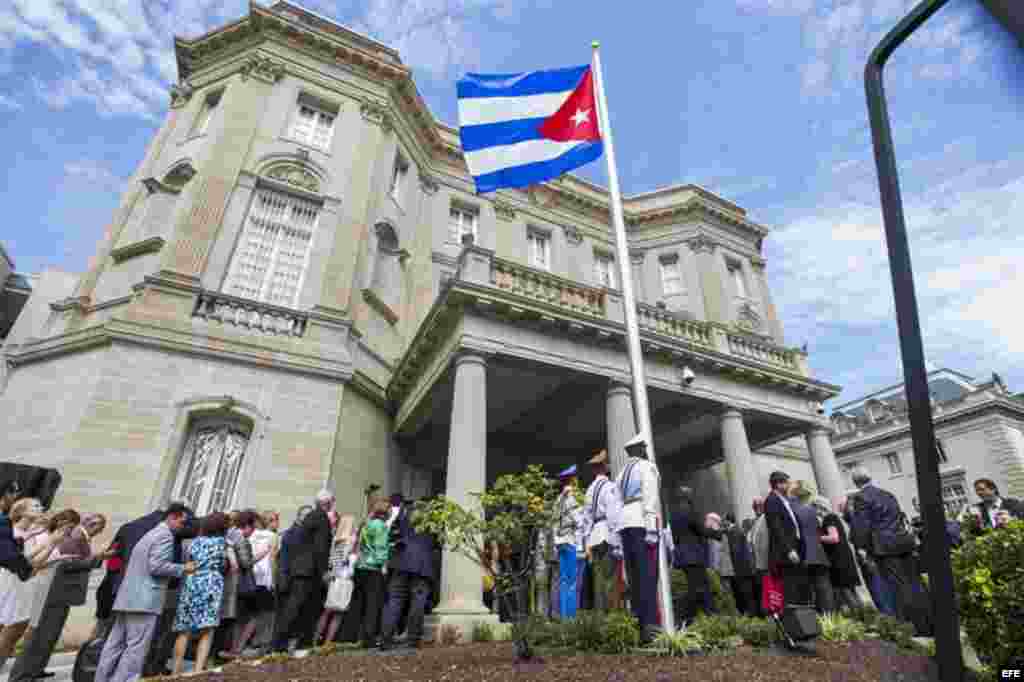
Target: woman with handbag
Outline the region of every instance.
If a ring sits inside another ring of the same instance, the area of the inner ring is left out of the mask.
[[[273,545],[261,544],[259,551],[254,553],[251,538],[255,535],[259,514],[251,509],[237,513],[236,525],[237,537],[229,548],[238,562],[233,593],[224,597],[235,599],[235,607],[232,612],[225,608],[225,613],[230,613],[235,620],[233,645],[229,650],[220,652],[220,657],[228,660],[240,657],[247,643],[253,637],[262,617],[275,609],[275,598],[272,589],[272,581],[268,582],[269,573],[261,568],[261,563],[273,552]],[[258,578],[256,568],[260,568]]]
[[[343,515],[338,518],[329,563],[328,572],[325,578],[328,588],[325,604],[317,628],[318,644],[333,641],[350,604],[354,585],[352,556],[355,540],[355,515]]]
[[[196,569],[186,577],[179,598],[173,629],[177,634],[174,650],[173,675],[179,675],[183,672],[184,662],[191,634],[199,634],[199,640],[196,652],[195,671],[200,672],[205,668],[211,648],[214,633],[221,621],[222,602],[224,595],[224,573],[229,563],[225,535],[229,521],[226,515],[218,512],[205,517],[202,522],[200,536],[190,542],[187,550],[187,560],[194,563]]]

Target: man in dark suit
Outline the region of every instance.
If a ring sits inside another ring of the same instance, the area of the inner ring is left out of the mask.
[[[860,490],[849,498],[847,515],[851,528],[851,540],[861,557],[877,567],[895,607],[897,617],[914,624],[919,636],[929,636],[928,609],[918,596],[923,594],[913,557],[916,541],[894,495],[873,485],[869,473],[861,466],[850,473],[854,484]]]
[[[276,630],[271,648],[274,653],[282,653],[288,650],[289,639],[294,635],[312,641],[313,622],[306,623],[302,613],[309,608],[310,600],[319,599],[325,574],[327,570],[332,537],[330,522],[327,514],[334,504],[334,495],[327,491],[322,491],[317,495],[315,507],[302,521],[295,536],[291,540],[287,549],[286,564],[282,569],[286,577],[282,587],[282,605],[277,615]]]
[[[820,539],[818,516],[816,510],[810,504],[812,494],[804,488],[797,496],[790,499],[791,506],[800,526],[800,533],[803,543],[803,561],[814,598],[815,609],[820,613],[832,612],[835,608],[829,570],[831,565]]]
[[[384,609],[381,651],[394,647],[394,635],[408,603],[407,629],[407,646],[417,648],[422,637],[424,617],[435,573],[435,558],[437,544],[433,536],[418,532],[412,525],[412,509],[410,505],[403,505],[392,527],[392,537],[396,538],[389,564],[388,600]]]
[[[722,533],[706,526],[694,508],[691,489],[687,487],[680,487],[677,494],[679,511],[672,517],[671,524],[674,546],[673,567],[685,571],[687,580],[687,592],[684,603],[683,618],[688,625],[696,618],[698,607],[702,608],[707,615],[714,613],[711,591],[707,579],[707,572],[709,560],[707,538],[721,539]]]
[[[769,536],[769,569],[779,574],[783,584],[783,593],[786,605],[804,605],[812,603],[806,565],[803,563],[805,550],[801,529],[788,496],[789,476],[781,471],[771,473],[769,482],[772,490],[765,500],[765,520]]]
[[[739,613],[757,617],[758,611],[755,587],[755,567],[752,552],[744,530],[741,526],[737,525],[733,513],[728,513],[725,519],[726,523],[723,532],[728,538],[734,573],[731,582]]]
[[[987,478],[982,478],[974,481],[974,489],[981,501],[973,505],[980,520],[980,527],[984,530],[991,530],[999,525],[1000,512],[1004,512],[1012,519],[1024,519],[1024,502],[1013,498],[1004,498],[1000,496],[999,490],[995,482]]]

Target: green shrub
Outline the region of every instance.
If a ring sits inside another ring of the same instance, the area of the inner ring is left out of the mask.
[[[738,615],[735,599],[729,587],[723,583],[720,577],[713,571],[707,570],[708,584],[712,594],[712,604],[717,613],[732,616]],[[681,622],[683,617],[683,609],[688,583],[685,571],[674,569],[671,573],[671,587],[674,609],[677,621]]]
[[[523,622],[514,624],[511,629],[511,639],[518,639],[524,635],[531,646],[552,646],[558,634],[557,629],[558,624],[549,620],[543,616],[536,614],[532,614]]]
[[[818,617],[819,624],[821,629],[821,638],[826,641],[833,642],[845,642],[863,640],[867,634],[867,629],[863,623],[837,613],[829,613]]]
[[[604,625],[604,640],[600,652],[608,654],[620,654],[629,652],[639,646],[641,638],[639,622],[631,613],[623,610],[615,610],[605,616]]]
[[[708,616],[700,615],[688,629],[695,632],[703,638],[705,649],[712,651],[726,651],[736,648],[742,641],[739,632],[738,617],[725,615]]]
[[[848,617],[861,622],[870,630],[873,630],[879,618],[882,614],[875,608],[868,606],[862,606],[857,608],[849,610],[847,613]]]
[[[491,642],[495,640],[495,636],[494,629],[491,624],[483,621],[477,621],[473,626],[471,636],[472,642]]]
[[[879,614],[870,630],[878,634],[880,638],[894,643],[903,648],[912,649],[914,645],[914,626],[891,616]]]
[[[582,651],[600,651],[603,647],[607,637],[606,626],[606,618],[602,612],[586,611],[578,611],[577,618],[568,622],[572,632],[572,642],[570,646]]]
[[[677,657],[689,655],[704,648],[705,643],[700,634],[691,629],[684,629],[674,633],[662,632],[656,637],[652,648],[658,655],[663,656]]]
[[[1007,527],[988,532],[968,542],[953,554],[954,580],[960,603],[960,619],[971,645],[981,658],[989,660],[993,668],[1013,666],[1013,660],[1024,652],[1024,553],[1024,521],[1013,521]]]
[[[777,639],[777,633],[775,624],[769,620],[759,618],[747,617],[741,617],[736,620],[737,634],[748,644],[755,647],[767,647],[772,645]]]

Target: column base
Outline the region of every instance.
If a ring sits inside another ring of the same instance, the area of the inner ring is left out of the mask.
[[[479,623],[485,623],[495,628],[500,625],[500,620],[498,615],[491,612],[485,608],[479,610],[473,609],[455,610],[457,609],[436,610],[430,615],[426,617],[424,624],[424,640],[436,642],[440,641],[442,629],[452,627],[459,631],[459,643],[468,643],[472,641],[472,634],[474,626]]]

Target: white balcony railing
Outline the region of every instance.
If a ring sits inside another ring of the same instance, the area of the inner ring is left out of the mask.
[[[236,297],[216,292],[203,291],[199,294],[193,314],[194,318],[235,326],[266,334],[300,337],[305,333],[308,316],[302,312]]]

